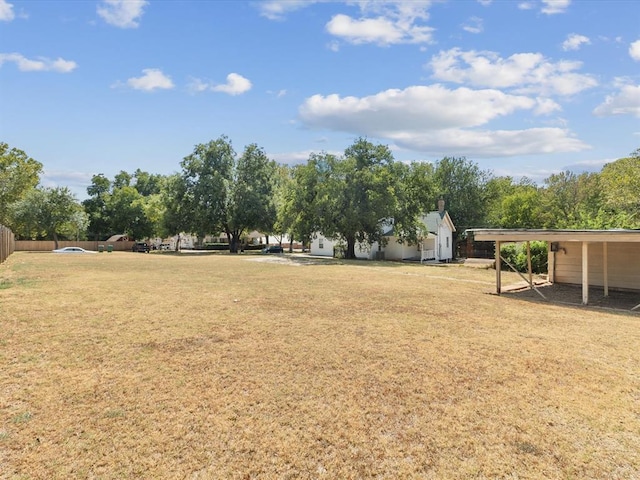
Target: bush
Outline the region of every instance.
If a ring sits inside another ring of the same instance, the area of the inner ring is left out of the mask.
[[[526,246],[525,242],[518,244],[509,244],[501,246],[501,256],[519,271],[525,273],[528,271]],[[542,241],[530,241],[532,272],[537,274],[546,273],[548,269],[547,243]],[[506,271],[510,269],[509,265],[503,264],[502,269]]]

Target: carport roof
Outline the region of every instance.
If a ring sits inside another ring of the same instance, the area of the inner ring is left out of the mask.
[[[596,242],[640,242],[640,230],[617,229],[609,230],[569,230],[547,229],[468,229],[467,232],[473,235],[474,240],[479,241],[517,242],[534,241],[538,240],[547,241]]]

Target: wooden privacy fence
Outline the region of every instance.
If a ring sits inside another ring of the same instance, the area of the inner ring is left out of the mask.
[[[8,256],[14,252],[15,248],[15,238],[13,232],[8,228],[0,224],[0,263],[4,262]]]
[[[114,251],[131,251],[135,242],[131,241],[105,242],[107,241],[58,241],[58,248],[69,247],[73,246],[95,251],[99,251],[99,246],[103,246],[105,252],[110,245]],[[51,251],[56,248],[54,241],[43,241],[17,240],[15,243],[15,251]]]

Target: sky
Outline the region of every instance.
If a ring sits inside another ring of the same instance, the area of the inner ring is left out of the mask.
[[[538,182],[558,171],[598,171],[606,163],[625,156],[640,147],[640,3],[636,0],[564,0],[296,1],[46,0],[36,1],[0,0],[0,141],[20,149],[44,165],[43,186],[67,186],[82,200],[93,175],[101,173],[111,178],[121,170],[168,174],[180,171],[180,162],[199,144],[227,135],[239,155],[247,145],[255,143],[277,162],[292,165],[305,162],[314,151],[340,154],[359,137],[390,146],[396,160],[435,162],[446,156],[465,157],[497,175],[526,176]]]

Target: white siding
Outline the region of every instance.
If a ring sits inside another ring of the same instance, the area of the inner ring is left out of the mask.
[[[640,243],[627,243],[609,242],[607,248],[608,282],[610,288],[616,288],[640,290]],[[558,242],[558,251],[549,253],[555,256],[555,273],[554,278],[556,283],[582,284],[582,242]],[[603,243],[589,243],[588,249],[589,257],[589,285],[604,286],[603,267]]]
[[[395,260],[418,259],[420,258],[420,245],[409,245],[406,243],[399,243],[397,237],[389,237],[387,245],[384,248],[385,260]]]
[[[316,236],[312,239],[310,247],[310,255],[326,256],[333,257],[335,242],[332,240],[326,238],[320,234],[316,234]]]
[[[338,242],[327,238],[318,233],[314,236],[316,237],[312,239],[310,247],[310,254],[312,255],[333,257],[334,253],[334,247],[340,243]],[[370,247],[369,245],[361,243],[356,243],[355,248],[355,252],[356,258],[365,259],[373,258],[374,252],[377,251],[377,243]]]

